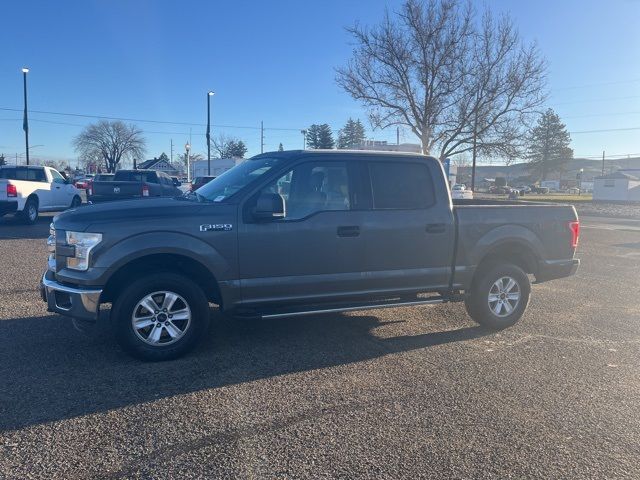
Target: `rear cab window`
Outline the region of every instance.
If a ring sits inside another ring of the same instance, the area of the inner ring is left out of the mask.
[[[114,181],[145,182],[146,183],[158,183],[156,175],[152,172],[146,172],[124,171],[119,171],[115,173],[113,180]]]
[[[6,168],[0,169],[0,178],[6,179],[28,181],[46,182],[46,177],[43,168],[34,168],[17,167],[13,168]]]

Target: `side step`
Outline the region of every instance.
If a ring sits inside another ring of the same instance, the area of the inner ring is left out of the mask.
[[[444,297],[438,297],[429,299],[410,301],[402,301],[387,303],[379,303],[369,304],[328,307],[324,308],[320,306],[316,309],[306,310],[276,311],[268,313],[256,314],[263,319],[271,319],[329,313],[336,313],[354,311],[389,308],[402,307],[408,307],[422,305],[441,304],[449,301],[449,299]]]

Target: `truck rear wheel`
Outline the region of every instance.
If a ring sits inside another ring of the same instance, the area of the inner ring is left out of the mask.
[[[511,264],[499,264],[478,272],[478,276],[475,280],[470,293],[465,300],[465,307],[471,318],[479,324],[494,329],[503,329],[514,325],[525,312],[529,299],[531,287],[530,281],[526,273],[518,266]]]
[[[24,223],[31,225],[35,224],[37,220],[39,215],[38,206],[38,200],[32,197],[27,199],[23,210],[21,213],[21,217]]]
[[[161,273],[143,277],[124,290],[114,304],[111,314],[117,339],[122,348],[132,355],[143,360],[158,361],[174,359],[185,354],[195,346],[206,330],[209,320],[209,306],[206,296],[199,286],[184,276],[171,273]]]

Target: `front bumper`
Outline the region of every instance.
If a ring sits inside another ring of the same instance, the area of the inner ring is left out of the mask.
[[[103,290],[95,288],[83,288],[73,287],[59,283],[55,279],[54,273],[48,270],[43,276],[40,286],[41,298],[47,303],[48,311],[77,319],[96,321],[99,315],[100,298]]]
[[[538,269],[536,276],[536,282],[538,283],[551,280],[570,276],[575,274],[580,264],[580,259],[570,259],[568,260],[548,260],[539,262]]]

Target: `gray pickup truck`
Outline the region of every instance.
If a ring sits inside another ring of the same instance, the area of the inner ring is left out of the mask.
[[[93,203],[99,203],[107,201],[122,200],[126,200],[135,198],[156,197],[171,197],[182,194],[172,178],[163,172],[151,170],[118,170],[112,179],[107,181],[97,180],[91,183],[90,188],[90,192],[87,192],[88,199]]]
[[[463,301],[470,316],[481,325],[498,329],[513,325],[525,312],[531,289],[530,275],[540,282],[572,275],[580,263],[574,256],[580,229],[573,206],[499,201],[462,201],[454,206],[442,166],[435,158],[412,154],[336,151],[271,152],[248,159],[191,194],[180,197],[95,205],[60,214],[53,220],[49,242],[50,257],[40,290],[49,310],[73,318],[77,328],[88,329],[100,322],[110,322],[123,349],[145,360],[172,359],[190,350],[205,331],[209,318],[209,302],[232,316],[265,318]],[[102,304],[111,304],[110,315],[100,309]]]

